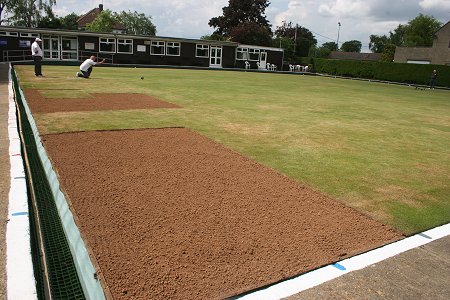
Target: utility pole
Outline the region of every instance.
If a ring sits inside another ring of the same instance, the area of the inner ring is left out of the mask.
[[[297,35],[297,31],[298,25],[297,23],[295,28],[294,43],[294,50],[293,52],[295,56],[296,49],[297,43],[296,45]]]
[[[337,50],[339,50],[339,36],[341,24],[339,20],[338,24],[338,28],[337,43]]]

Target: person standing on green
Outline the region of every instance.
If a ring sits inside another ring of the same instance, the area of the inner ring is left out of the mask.
[[[429,89],[434,89],[436,83],[437,77],[437,71],[435,70],[433,70],[430,81],[430,85]]]
[[[41,44],[42,40],[40,38],[36,38],[31,47],[32,57],[34,62],[35,68],[35,76],[43,76],[41,67],[42,63],[41,63],[43,56],[43,52],[41,48]]]

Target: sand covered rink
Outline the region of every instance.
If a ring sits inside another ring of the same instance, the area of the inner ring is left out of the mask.
[[[143,94],[113,93],[92,93],[90,98],[47,98],[42,95],[39,90],[33,89],[26,89],[24,93],[31,111],[34,113],[47,113],[64,112],[87,111],[117,110],[126,109],[144,109],[167,108],[179,108],[180,106]]]
[[[43,141],[60,179],[63,190],[68,197],[77,218],[78,225],[97,262],[106,285],[114,299],[222,299],[291,277],[402,238],[400,234],[327,196],[247,158],[199,134],[184,128],[84,132],[44,135]]]

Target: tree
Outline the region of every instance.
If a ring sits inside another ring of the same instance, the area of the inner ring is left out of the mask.
[[[256,45],[265,46],[272,46],[272,41],[271,34],[268,29],[261,25],[254,22],[250,22],[248,23],[243,23],[236,26],[231,29],[230,35],[232,41],[244,44]]]
[[[93,22],[89,23],[85,26],[88,31],[97,32],[111,32],[114,24],[118,21],[114,15],[111,11],[112,10],[103,10],[94,20]]]
[[[381,53],[384,49],[385,45],[387,44],[389,39],[388,38],[386,35],[381,36],[377,35],[370,35],[369,49],[374,53]]]
[[[276,37],[273,41],[273,47],[278,47],[284,49],[284,59],[291,62],[295,61],[295,44],[293,40],[287,37],[278,36],[280,37]]]
[[[73,13],[71,13],[61,18],[62,28],[70,30],[76,30],[78,29],[78,25],[77,21],[79,17],[77,14]]]
[[[62,27],[62,23],[60,18],[57,17],[52,13],[39,19],[37,26],[39,28],[46,28],[57,29]]]
[[[382,53],[387,45],[391,44],[397,46],[409,46],[428,47],[432,46],[435,32],[443,25],[433,17],[420,14],[420,15],[410,21],[405,25],[399,24],[395,30],[389,32],[389,37],[385,35],[381,36],[371,34],[369,46],[370,50],[375,53]]]
[[[321,47],[327,49],[331,51],[329,52],[333,51],[337,51],[338,50],[338,46],[336,42],[325,42],[327,43],[323,43]]]
[[[317,44],[317,41],[311,32],[307,29],[301,26],[297,25],[293,26],[292,22],[287,23],[283,21],[282,25],[277,27],[275,31],[276,38],[282,37],[291,39],[294,43],[295,47],[294,50],[294,54],[298,56],[307,56],[310,48],[312,46]]]
[[[271,25],[264,14],[266,9],[270,4],[268,0],[248,0],[244,1],[240,0],[229,0],[229,4],[222,9],[224,15],[211,18],[208,24],[215,29],[214,34],[218,34],[227,37],[233,38],[233,32],[243,35],[242,30],[245,26],[260,33],[265,32],[271,37]]]
[[[434,37],[435,32],[443,25],[433,17],[421,14],[409,22],[406,26],[405,33],[404,37],[406,46],[416,46],[431,47],[433,43]]]
[[[127,32],[132,34],[139,35],[156,35],[156,26],[152,23],[151,18],[142,13],[127,11],[129,12],[123,11],[121,13],[115,14],[115,18],[122,24],[127,28]]]
[[[2,17],[3,12],[8,11],[10,8],[12,3],[16,1],[8,0],[0,0],[0,25],[5,21]]]
[[[323,44],[320,47],[312,46],[309,51],[309,55],[308,56],[312,57],[323,58],[327,58],[332,51],[336,51],[338,49],[337,47],[337,43],[335,42],[327,42]]]
[[[224,41],[225,39],[222,35],[216,34],[214,33],[210,35],[205,35],[199,38],[202,40],[220,41]]]
[[[399,24],[397,28],[392,33],[390,30],[389,35],[388,43],[398,46],[403,46],[404,44],[404,39],[406,31],[406,25]]]
[[[392,44],[386,44],[383,51],[381,54],[381,61],[386,62],[393,62],[395,54],[396,49],[396,45]]]
[[[347,41],[343,43],[341,47],[341,51],[348,52],[355,52],[359,53],[361,52],[362,44],[360,41],[356,40],[350,40],[352,41]]]
[[[60,29],[77,30],[78,28],[77,19],[80,17],[74,13],[70,13],[72,14],[67,15],[64,17],[57,17],[52,14],[49,15],[41,18],[38,23],[37,27],[42,28]]]
[[[56,0],[10,0],[8,9],[6,10],[13,15],[9,18],[8,22],[15,26],[36,27],[43,16],[53,16],[52,7],[56,4]]]

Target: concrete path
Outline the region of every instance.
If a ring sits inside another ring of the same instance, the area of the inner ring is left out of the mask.
[[[10,173],[9,150],[8,123],[8,113],[9,109],[8,96],[8,76],[9,64],[0,63],[0,299],[6,299],[6,238],[6,228],[8,216],[8,208],[10,184]]]
[[[421,299],[445,300],[450,299],[450,235],[427,244],[365,268],[361,270],[352,272],[313,288],[307,290],[285,299],[294,300],[355,299],[383,300],[388,299],[406,299],[410,300]]]

